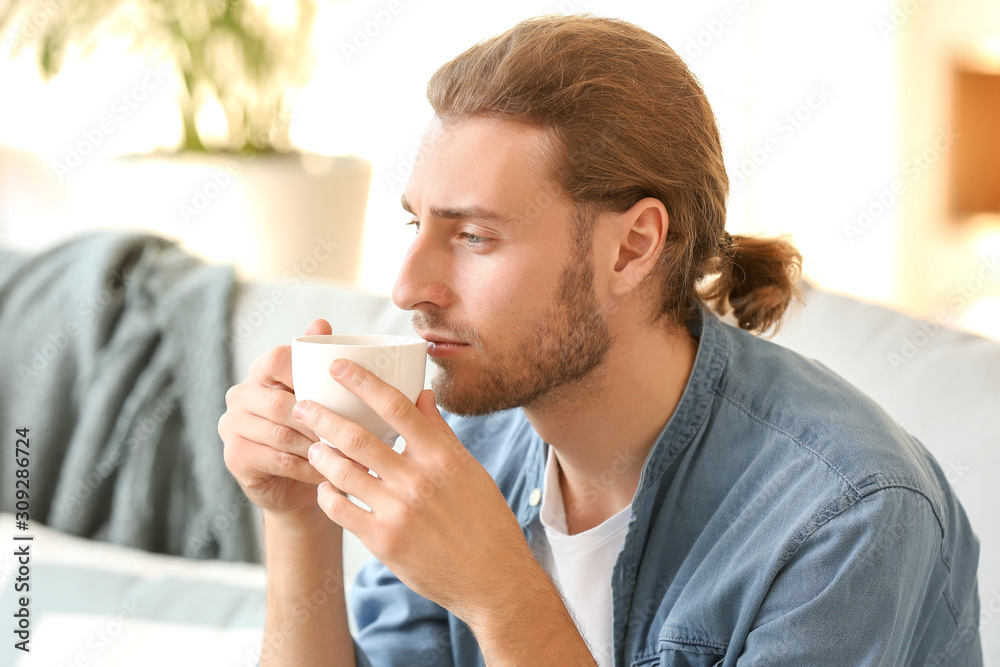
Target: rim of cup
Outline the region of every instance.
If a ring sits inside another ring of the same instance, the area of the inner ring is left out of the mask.
[[[330,334],[326,335],[306,335],[293,338],[294,342],[316,344],[349,345],[353,347],[374,347],[420,345],[426,345],[426,341],[419,337],[399,335],[369,334]]]

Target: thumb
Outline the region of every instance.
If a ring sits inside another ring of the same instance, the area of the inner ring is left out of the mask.
[[[314,319],[306,329],[305,335],[328,335],[332,334],[332,326],[324,319]]]
[[[427,389],[422,390],[415,403],[419,411],[436,427],[451,431],[450,427],[441,414],[436,405],[436,399],[433,390]]]

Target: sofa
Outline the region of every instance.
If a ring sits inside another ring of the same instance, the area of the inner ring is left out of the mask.
[[[79,665],[191,665],[236,666],[256,664],[264,615],[265,573],[261,564],[180,558],[72,536],[38,525],[33,543],[32,652],[15,651],[9,638],[0,648],[0,664],[16,667]],[[927,446],[942,465],[968,513],[981,542],[979,581],[982,611],[981,626],[985,664],[1000,666],[1000,524],[995,517],[1000,501],[1000,343],[861,301],[804,285],[804,301],[794,306],[773,341],[822,362],[866,392]],[[278,282],[241,282],[235,289],[228,333],[233,383],[243,380],[253,359],[275,345],[286,344],[318,316],[330,320],[335,332],[410,333],[409,314],[396,309],[388,298],[332,283],[297,279]],[[0,561],[0,606],[8,620],[19,565],[5,546]],[[369,554],[356,538],[346,536],[344,585],[349,588],[354,576]],[[0,541],[12,545],[13,516],[0,513]],[[256,508],[247,504],[233,512],[248,512],[259,527]]]

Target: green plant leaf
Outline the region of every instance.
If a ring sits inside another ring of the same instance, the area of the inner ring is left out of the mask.
[[[171,60],[183,83],[178,99],[185,135],[182,141],[183,150],[204,150],[208,148],[198,133],[196,119],[200,107],[215,97],[226,111],[228,138],[222,149],[241,150],[253,145],[257,151],[288,147],[288,119],[284,116],[310,72],[311,35],[316,11],[316,0],[296,0],[297,19],[292,26],[278,26],[269,21],[266,5],[245,0],[53,0],[9,0],[0,11],[0,37],[13,42],[13,54],[32,44],[37,50],[37,63],[44,79],[49,80],[61,71],[68,57],[86,57],[106,35],[124,35],[130,39],[130,50]],[[34,17],[43,17],[24,31],[23,22]],[[219,39],[230,40],[220,46]]]

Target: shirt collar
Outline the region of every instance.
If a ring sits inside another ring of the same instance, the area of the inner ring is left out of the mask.
[[[687,447],[691,445],[702,431],[710,413],[729,353],[729,340],[725,324],[713,313],[702,306],[699,310],[700,316],[688,329],[698,341],[698,349],[692,370],[680,400],[646,458],[633,504],[636,514],[640,513],[645,497],[656,487],[657,482],[666,470]]]
[[[680,400],[646,458],[633,502],[633,516],[643,511],[644,501],[664,472],[683,450],[690,445],[701,430],[709,414],[729,353],[729,343],[725,324],[707,308],[701,306],[698,317],[688,328],[698,344],[694,365]],[[514,504],[521,529],[528,529],[529,525],[538,519],[548,446],[534,430],[521,413],[531,440],[523,466],[524,476],[519,501]]]

